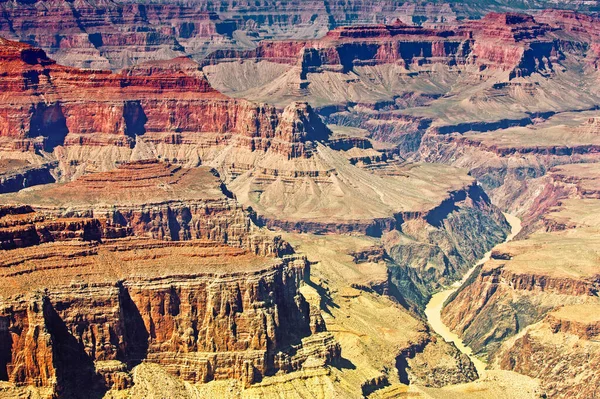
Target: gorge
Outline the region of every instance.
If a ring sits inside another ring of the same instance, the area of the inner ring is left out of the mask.
[[[460,351],[469,356],[477,370],[480,377],[484,375],[487,364],[480,360],[473,354],[473,350],[464,344],[460,337],[451,331],[443,322],[441,316],[442,310],[449,298],[455,294],[460,286],[465,284],[473,274],[478,267],[489,260],[493,250],[490,250],[471,268],[466,272],[460,281],[455,282],[452,286],[434,294],[428,302],[424,311],[428,322],[435,332],[448,342],[453,342]],[[503,243],[510,242],[521,230],[521,221],[517,218],[511,215],[504,213],[505,216],[511,227],[511,231]]]
[[[600,23],[595,2],[397,2],[393,1],[301,2],[110,1],[8,0],[0,3],[0,380],[0,398],[398,398],[593,398],[600,380],[600,300],[600,91],[599,87]]]

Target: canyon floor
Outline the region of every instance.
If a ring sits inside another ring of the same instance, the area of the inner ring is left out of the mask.
[[[516,9],[507,2],[445,2],[251,3],[88,1],[36,1],[0,3],[0,361],[0,398],[9,398],[493,398],[595,398],[600,396],[600,93],[600,21],[593,2],[537,2]]]

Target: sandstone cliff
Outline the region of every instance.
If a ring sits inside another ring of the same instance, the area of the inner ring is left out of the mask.
[[[309,263],[302,257],[264,257],[256,253],[281,255],[280,248],[290,249],[277,238],[270,247],[250,227],[251,222],[246,215],[246,226],[228,241],[221,236],[201,233],[184,241],[167,241],[141,237],[146,233],[132,223],[109,222],[79,215],[61,219],[59,207],[35,212],[30,206],[3,206],[0,211],[0,243],[4,285],[0,309],[0,378],[18,386],[34,386],[67,397],[87,397],[112,389],[125,389],[132,385],[131,368],[143,361],[156,364],[186,381],[197,382],[234,378],[248,386],[279,370],[287,372],[298,370],[306,361],[330,363],[341,357],[339,346],[326,332],[320,315],[312,310],[298,290],[308,278]],[[107,183],[136,181],[148,189],[148,178],[138,179],[149,168],[161,178],[172,176],[169,170],[161,177],[155,163],[143,163],[129,168],[101,181]],[[200,179],[205,174],[205,197],[224,195],[210,172],[200,169],[194,178]],[[230,218],[208,213],[201,219],[209,223]],[[191,207],[192,200],[181,196],[179,201]],[[145,200],[131,190],[131,199]],[[236,248],[223,243],[237,244],[245,248]],[[210,209],[210,201],[203,206]]]
[[[229,99],[212,88],[195,62],[187,59],[178,59],[133,67],[114,74],[105,71],[81,70],[57,65],[40,50],[18,43],[2,39],[0,54],[2,61],[4,100],[0,120],[0,133],[7,150],[21,151],[52,150],[58,146],[111,146],[132,148],[140,136],[157,136],[155,140],[171,142],[179,140],[180,133],[205,133],[206,140],[215,143],[228,143],[232,137],[239,137],[237,144],[260,150],[272,149],[292,156],[303,156],[310,147],[310,140],[326,140],[330,132],[320,122],[309,105],[291,105],[286,114],[270,106],[253,104],[246,101]]]

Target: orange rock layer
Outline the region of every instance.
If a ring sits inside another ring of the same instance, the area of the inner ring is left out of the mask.
[[[13,149],[33,150],[45,148],[50,150],[59,145],[101,145],[134,146],[136,136],[148,133],[216,133],[240,136],[247,139],[245,143],[253,148],[265,150],[270,148],[294,156],[305,156],[304,141],[326,140],[331,133],[307,104],[293,104],[283,113],[270,106],[253,104],[243,100],[233,100],[213,90],[195,62],[185,58],[152,63],[130,68],[116,74],[105,71],[81,70],[57,65],[40,50],[0,38],[0,74],[3,78],[0,84],[0,138],[11,138]]]
[[[124,388],[131,384],[129,369],[143,360],[159,364],[168,371],[188,381],[197,382],[234,378],[250,384],[279,370],[290,371],[299,369],[309,357],[332,363],[340,356],[340,347],[327,332],[319,313],[312,311],[298,289],[309,272],[309,264],[303,257],[267,258],[207,239],[173,242],[133,237],[109,239],[99,220],[91,218],[47,219],[27,206],[0,207],[0,231],[3,247],[0,251],[0,274],[4,283],[0,294],[0,379],[17,384],[51,388],[58,395],[69,395],[76,390],[105,390],[113,386]],[[103,367],[105,361],[119,361],[123,367]],[[129,235],[132,229],[122,229]]]
[[[44,186],[34,191],[7,195],[0,202],[7,204],[30,204],[39,212],[10,216],[11,223],[20,217],[23,221],[15,226],[3,226],[3,222],[8,216],[0,220],[0,247],[7,248],[21,247],[23,242],[36,244],[56,240],[61,237],[90,239],[115,238],[133,235],[173,241],[203,239],[250,250],[254,253],[269,256],[280,256],[293,253],[291,246],[279,238],[270,236],[258,229],[253,222],[253,214],[241,206],[226,189],[213,169],[204,167],[188,169],[155,161],[141,161],[123,165],[109,172],[86,175],[70,183]],[[50,234],[54,239],[47,239]],[[36,221],[43,218],[44,222]]]

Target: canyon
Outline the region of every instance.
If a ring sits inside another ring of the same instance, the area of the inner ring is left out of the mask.
[[[383,2],[364,0],[355,0],[344,2],[284,0],[279,2],[267,1],[206,1],[202,0],[139,2],[127,0],[75,0],[29,1],[7,0],[0,3],[0,36],[14,40],[22,41],[44,49],[55,59],[63,64],[80,67],[118,70],[144,61],[161,60],[187,55],[199,60],[216,50],[254,48],[262,39],[317,38],[336,27],[356,24],[391,23],[397,19],[409,24],[426,22],[435,23],[446,23],[474,16],[479,17],[490,11],[502,11],[513,6],[508,2],[449,2],[395,1]],[[536,9],[549,5],[562,8],[597,11],[597,1],[551,1],[537,0],[521,7]]]
[[[104,2],[0,1],[0,216],[0,397],[70,398],[255,397],[590,398],[595,396],[599,373],[598,329],[600,169],[599,17],[592,12],[596,2],[553,3],[531,2],[525,14],[504,3],[294,2]]]

